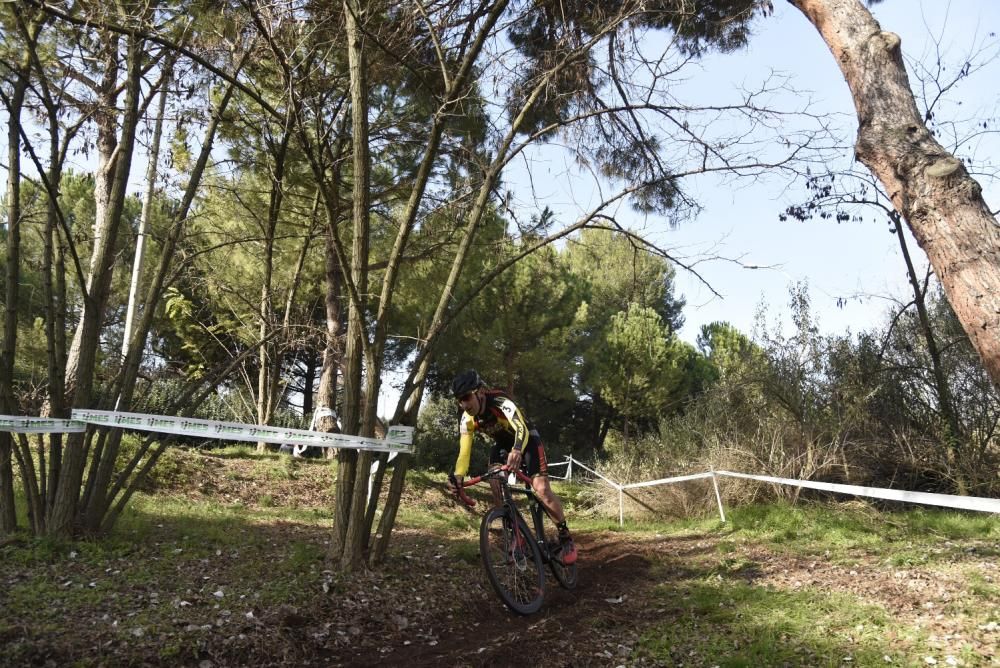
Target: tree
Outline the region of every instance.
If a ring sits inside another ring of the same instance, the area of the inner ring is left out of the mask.
[[[612,406],[625,418],[624,433],[627,440],[629,434],[629,423],[640,417],[658,415],[671,403],[673,391],[680,383],[682,370],[683,344],[673,335],[653,309],[633,304],[612,316],[610,325],[605,336],[604,351],[598,363],[596,384]]]
[[[4,286],[5,305],[3,343],[0,353],[0,409],[9,414],[16,412],[13,384],[18,323],[18,297],[20,278],[21,229],[23,225],[20,164],[22,121],[21,115],[30,81],[29,72],[32,62],[31,55],[36,43],[42,24],[40,17],[23,17],[20,9],[14,8],[13,13],[24,34],[24,42],[19,53],[12,53],[15,63],[4,79],[11,84],[11,92],[2,91],[2,100],[8,113],[7,128],[7,164],[5,244],[6,248]],[[0,436],[0,532],[11,532],[17,524],[14,509],[14,490],[12,466],[13,433],[3,432]]]
[[[27,134],[23,147],[33,161],[48,201],[43,260],[50,388],[45,402],[56,417],[64,417],[70,402],[77,407],[129,407],[156,307],[176,266],[173,255],[211,151],[218,116],[211,120],[197,160],[191,167],[186,192],[171,212],[173,217],[162,240],[160,261],[148,289],[134,344],[119,367],[97,364],[103,355],[118,359],[110,346],[120,342],[116,310],[123,301],[124,281],[115,281],[123,242],[129,238],[139,203],[125,193],[140,120],[152,97],[143,95],[142,82],[166,52],[154,49],[134,28],[164,17],[148,7],[131,14],[122,6],[116,15],[102,14],[100,32],[91,32],[90,18],[49,5],[40,7],[51,20],[44,47],[31,50],[32,73],[38,84],[32,89],[49,117],[49,165],[45,165]],[[37,471],[33,465],[35,455],[22,439],[21,470],[28,498],[28,516],[34,532],[69,536],[81,531],[108,531],[162,449],[151,451],[148,440],[130,461],[119,462],[121,431],[93,430],[84,435],[71,435],[64,458],[61,438],[39,439]],[[99,174],[89,182],[93,235],[81,218],[75,230],[58,194],[62,167],[71,139],[83,123],[84,119],[96,119],[97,137],[83,139],[81,151],[99,145]],[[64,324],[76,321],[78,334],[73,352],[67,352]],[[85,273],[79,252],[79,239],[90,240],[91,264]],[[72,262],[74,283],[68,283],[61,258],[63,246]],[[79,295],[80,318],[66,317],[71,295]],[[79,116],[68,114],[61,100],[68,100]],[[232,92],[219,97],[219,108],[224,109]],[[113,20],[134,24],[132,29],[122,29]],[[66,369],[66,393],[63,389],[61,369]],[[60,243],[54,243],[54,229],[61,231]],[[117,110],[124,95],[123,116]],[[174,23],[182,36],[187,28]],[[154,80],[151,87],[155,91],[161,83]]]
[[[585,286],[586,308],[582,310],[581,335],[575,345],[580,354],[577,363],[578,393],[587,399],[579,412],[588,413],[590,445],[597,450],[601,449],[608,431],[619,416],[617,410],[604,394],[606,380],[601,380],[601,366],[607,367],[606,353],[609,328],[617,314],[625,314],[634,306],[650,309],[657,314],[670,333],[676,333],[683,325],[682,310],[685,299],[674,294],[674,267],[668,258],[654,252],[634,233],[600,228],[584,230],[578,235],[570,239],[564,254],[575,280]]]
[[[376,1],[294,5],[254,2],[228,3],[213,19],[213,31],[202,30],[206,5],[181,3],[129,14],[124,5],[98,15],[81,16],[79,8],[27,0],[75,35],[61,43],[90,46],[105,59],[79,58],[96,70],[104,97],[101,141],[118,141],[118,153],[103,151],[124,177],[137,119],[150,99],[144,82],[167,50],[181,55],[177,62],[226,81],[221,89],[204,96],[207,80],[179,71],[175,86],[213,114],[197,118],[205,132],[190,175],[172,174],[183,194],[173,203],[133,343],[117,377],[99,378],[97,361],[107,348],[96,334],[118,304],[112,259],[128,231],[117,211],[125,179],[114,180],[106,219],[113,223],[92,250],[94,272],[78,271],[84,314],[76,377],[75,404],[129,407],[156,310],[171,287],[170,308],[179,315],[198,305],[182,288],[199,278],[194,256],[230,259],[190,237],[189,217],[207,212],[216,197],[205,194],[224,180],[199,185],[231,96],[254,102],[275,129],[276,143],[305,162],[319,195],[319,218],[326,223],[326,354],[318,402],[325,410],[334,408],[340,368],[345,379],[341,413],[347,431],[371,435],[383,371],[403,347],[390,344],[393,336],[416,341],[405,363],[406,381],[390,421],[413,425],[426,382],[449,329],[494,281],[543,248],[591,225],[619,229],[614,210],[626,202],[643,213],[669,216],[673,222],[696,207],[681,186],[684,176],[718,170],[752,175],[787,165],[814,143],[815,135],[792,137],[769,157],[739,141],[745,127],[733,133],[709,132],[725,114],[780,132],[783,124],[751,95],[726,108],[679,105],[672,79],[678,68],[709,48],[733,49],[746,41],[748,23],[768,7],[763,0],[734,0],[695,8],[680,0],[649,3],[630,0],[602,4],[453,2],[396,5]],[[511,199],[503,192],[505,172],[513,161],[557,140],[573,149],[573,159],[600,179],[603,198],[558,229],[525,227],[499,217]],[[163,449],[147,445],[118,471],[116,435],[89,435],[60,479],[57,530],[108,528],[135,481]],[[369,459],[345,453],[333,556],[346,568],[356,568],[363,556],[376,563],[386,551],[405,477],[407,458],[399,458],[386,495],[378,479],[368,498]],[[424,297],[426,309],[418,326],[398,316],[399,285],[421,258],[429,258],[441,280]],[[233,197],[251,196],[251,185],[267,183],[269,214],[279,213],[292,185],[280,168],[272,174],[239,174]],[[113,137],[114,96],[122,91],[110,84],[119,61],[126,62],[124,136]],[[510,236],[510,254],[476,266],[478,244]],[[250,351],[262,351],[272,340],[259,334],[260,341],[243,342],[219,372],[242,366]],[[177,396],[176,411],[194,410],[194,389]],[[269,215],[262,236],[278,242],[277,217]],[[187,158],[180,127],[171,143],[176,158]],[[255,321],[268,319],[266,280],[259,281],[265,309],[255,309]],[[670,31],[672,39],[661,41],[642,38],[647,29]],[[189,330],[187,344],[195,346],[212,332]],[[628,254],[651,246],[630,233]],[[378,530],[374,529],[375,510],[385,497]],[[642,303],[648,296],[631,295],[622,304]],[[226,387],[207,373],[198,381]],[[92,468],[81,493],[85,460]],[[254,68],[243,68],[248,53],[255,55]],[[190,9],[192,24],[175,19]],[[112,43],[131,49],[126,59]],[[514,359],[526,343],[514,341]],[[246,286],[228,285],[231,295]]]
[[[876,211],[875,219],[888,221],[890,230],[896,235],[912,293],[912,300],[900,306],[893,318],[893,324],[906,322],[906,309],[915,308],[922,341],[919,347],[927,351],[928,371],[934,395],[934,412],[944,428],[925,423],[923,428],[929,433],[940,434],[941,447],[952,478],[961,494],[966,488],[956,461],[962,458],[962,450],[972,446],[970,436],[963,427],[939,342],[940,333],[929,315],[929,293],[934,281],[929,269],[923,276],[914,264],[904,230],[903,217],[876,177],[865,168],[831,171],[810,176],[805,183],[812,197],[807,203],[789,207],[781,217],[807,220],[814,217],[861,221],[869,211]],[[990,177],[988,166],[978,164],[974,157],[961,155],[964,146],[968,146],[973,138],[989,133],[990,118],[961,119],[956,117],[956,111],[941,109],[950,101],[954,110],[959,108],[951,99],[960,84],[968,80],[996,57],[994,49],[985,41],[971,45],[959,64],[949,63],[935,39],[936,51],[927,63],[907,58],[907,63],[914,76],[918,94],[915,99],[929,132],[952,152],[971,170]],[[905,344],[908,350],[918,344],[909,339]],[[887,337],[895,338],[891,327]]]
[[[964,165],[941,145],[930,132],[916,106],[900,50],[900,37],[883,29],[859,0],[789,0],[815,27],[830,48],[847,81],[855,103],[859,126],[855,156],[876,175],[932,264],[957,315],[995,384],[1000,385],[1000,228],[982,196],[981,186],[971,177]]]

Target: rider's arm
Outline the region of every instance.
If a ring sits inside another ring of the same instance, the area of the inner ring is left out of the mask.
[[[466,413],[463,413],[460,423],[460,431],[459,454],[455,466],[454,474],[458,477],[463,477],[468,473],[474,436],[475,423],[474,418]]]

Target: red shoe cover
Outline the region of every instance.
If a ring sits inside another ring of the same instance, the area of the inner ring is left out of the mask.
[[[570,542],[568,551],[564,545],[561,557],[562,564],[571,565],[577,561],[578,554],[577,549],[574,543]]]

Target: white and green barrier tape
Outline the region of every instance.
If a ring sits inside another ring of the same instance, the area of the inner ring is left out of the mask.
[[[88,424],[200,438],[310,447],[360,449],[381,452],[413,453],[413,427],[395,425],[388,427],[385,439],[381,439],[297,429],[188,418],[102,410],[73,409],[71,420],[15,416],[0,416],[0,431],[42,433],[83,432]]]
[[[87,424],[78,420],[0,415],[0,431],[20,433],[57,433],[84,432]]]

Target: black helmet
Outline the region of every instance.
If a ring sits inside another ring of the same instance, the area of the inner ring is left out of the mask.
[[[485,385],[478,373],[472,368],[457,375],[454,379],[451,388],[453,394],[457,399],[477,389],[481,386]]]

